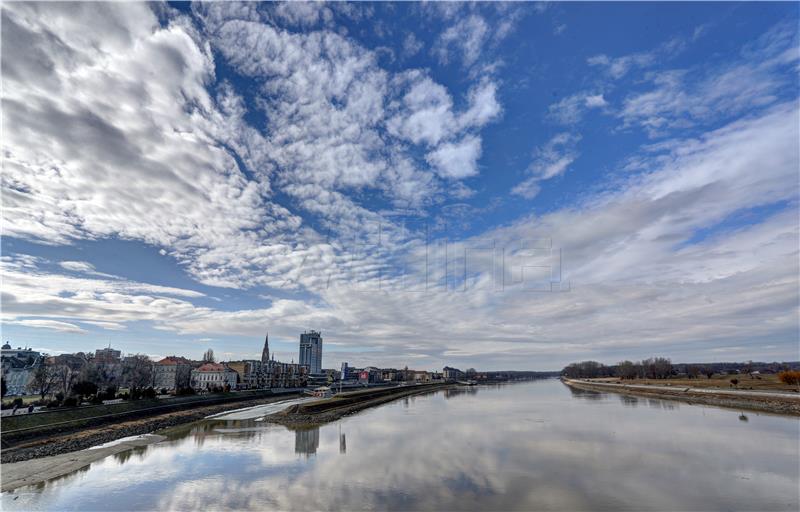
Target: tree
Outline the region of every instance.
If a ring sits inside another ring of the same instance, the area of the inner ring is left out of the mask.
[[[670,358],[657,357],[652,360],[653,368],[653,373],[656,379],[665,379],[670,377],[672,373],[672,366]]]
[[[6,381],[4,377],[2,377],[1,381],[1,390],[2,392],[0,396],[4,398],[7,392],[7,386]]]
[[[65,395],[69,393],[73,383],[78,376],[78,372],[72,370],[67,364],[54,366],[54,370],[58,378],[58,382],[60,389]]]
[[[730,378],[730,383],[731,383],[733,387],[738,387],[739,380],[736,378],[732,378],[731,380]]]
[[[800,391],[800,371],[794,371],[786,370],[788,371],[783,371],[778,374],[779,380],[784,384],[797,386],[799,393]]]
[[[715,373],[713,369],[709,367],[706,367],[703,371],[703,373],[708,377],[706,378],[711,379],[714,374]]]
[[[686,370],[687,376],[691,379],[697,378],[698,377],[700,373],[700,369],[696,366],[692,365],[687,365]]]
[[[152,384],[152,363],[147,355],[141,354],[137,354],[125,358],[122,363],[122,381],[132,389],[144,388]]]
[[[46,395],[50,393],[58,382],[58,376],[53,367],[44,363],[43,363],[38,366],[34,372],[33,377],[29,386],[31,390],[40,395],[42,401]]]
[[[214,363],[215,361],[214,353],[213,349],[209,348],[203,355],[203,362],[210,363]]]
[[[622,379],[633,379],[637,376],[637,372],[636,365],[632,362],[628,360],[624,360],[626,361],[619,362],[616,368],[616,376]]]

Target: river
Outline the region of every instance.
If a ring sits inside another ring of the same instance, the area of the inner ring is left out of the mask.
[[[289,510],[796,510],[800,507],[798,453],[800,449],[800,419],[610,394],[572,390],[556,380],[446,390],[392,402],[317,428],[296,431],[254,419],[240,420],[211,419],[167,432],[167,441],[108,457],[80,471],[49,482],[2,495],[2,510],[217,510],[222,509]]]

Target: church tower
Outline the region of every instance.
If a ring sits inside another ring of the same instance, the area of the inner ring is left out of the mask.
[[[267,364],[269,361],[269,354],[268,337],[268,333],[267,333],[262,353],[262,355],[261,359],[262,363]]]

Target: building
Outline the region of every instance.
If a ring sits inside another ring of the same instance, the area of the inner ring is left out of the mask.
[[[193,362],[183,357],[175,356],[168,356],[153,364],[153,386],[156,390],[164,388],[170,391],[175,391],[190,387],[191,381],[191,374],[193,366]]]
[[[465,378],[465,373],[458,369],[449,367],[444,367],[442,373],[445,380],[457,380]]]
[[[113,349],[110,347],[100,349],[95,350],[95,362],[99,364],[119,364],[121,361],[121,351]]]
[[[238,382],[238,376],[237,372],[223,364],[213,363],[206,363],[191,371],[191,384],[194,389],[212,391],[222,389],[236,389]]]
[[[264,376],[265,372],[265,364],[257,360],[244,360],[242,361],[230,362],[226,365],[237,373],[239,377],[237,389],[255,389],[266,388],[266,380]]]
[[[2,351],[0,357],[4,360],[8,358],[15,358],[27,364],[33,364],[35,360],[41,356],[41,353],[26,347],[24,349],[20,347],[13,349],[8,342],[2,346]]]
[[[2,346],[2,352],[0,356],[2,375],[6,383],[6,395],[13,396],[29,394],[29,388],[35,371],[44,361],[42,354],[29,348],[20,348],[14,349],[7,343]]]
[[[299,360],[300,365],[308,366],[310,374],[320,374],[322,367],[322,340],[321,333],[313,330],[302,333],[300,337]]]

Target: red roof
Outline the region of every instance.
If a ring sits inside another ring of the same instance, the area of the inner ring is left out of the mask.
[[[197,368],[197,371],[202,372],[217,372],[225,370],[225,366],[221,364],[215,363],[206,363]]]
[[[157,362],[157,364],[162,365],[168,365],[187,364],[191,364],[191,361],[183,357],[179,356],[168,356]]]

